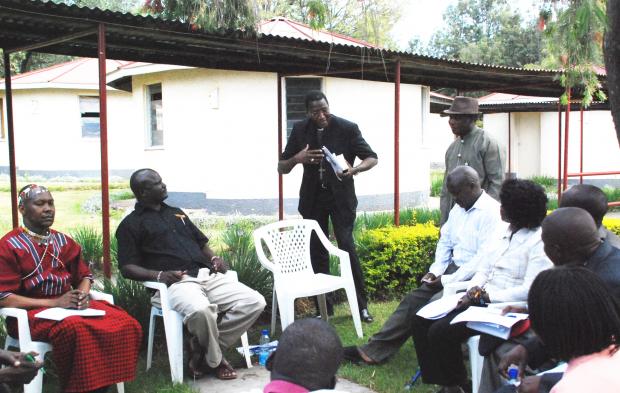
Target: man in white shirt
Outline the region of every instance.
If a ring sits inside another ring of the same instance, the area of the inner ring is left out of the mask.
[[[345,359],[356,363],[376,364],[383,361],[396,352],[411,335],[417,311],[425,305],[442,290],[444,284],[448,282],[467,280],[472,277],[477,268],[468,266],[485,242],[492,236],[501,220],[499,203],[482,190],[477,172],[469,166],[459,166],[450,172],[446,180],[448,189],[456,203],[450,212],[448,220],[441,229],[441,237],[436,248],[435,261],[431,266],[428,273],[422,278],[422,285],[407,295],[383,326],[381,330],[370,338],[368,343],[360,347],[352,346],[345,348]],[[455,275],[455,279],[450,278]]]

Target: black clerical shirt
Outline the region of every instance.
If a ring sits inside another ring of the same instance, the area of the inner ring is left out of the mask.
[[[285,149],[281,156],[282,160],[289,159],[307,146],[311,149],[317,149],[324,145],[335,155],[343,154],[344,158],[353,166],[356,157],[363,160],[369,157],[377,158],[377,155],[363,138],[358,126],[354,123],[331,114],[329,125],[323,132],[321,143],[319,144],[316,127],[312,121],[308,119],[295,123]],[[319,188],[322,182],[329,189],[341,211],[341,214],[349,214],[354,220],[357,203],[353,177],[347,177],[341,181],[336,176],[330,165],[324,161],[322,165],[304,164],[304,171],[300,190],[299,211],[303,217],[309,217],[317,197]],[[319,172],[321,167],[326,170],[322,179]]]
[[[209,239],[196,227],[182,210],[162,203],[159,211],[147,208],[138,202],[133,212],[128,215],[120,224],[116,232],[116,237],[118,241],[118,259],[119,267],[133,264],[152,270],[185,270],[190,271],[205,267],[213,267],[202,249]]]

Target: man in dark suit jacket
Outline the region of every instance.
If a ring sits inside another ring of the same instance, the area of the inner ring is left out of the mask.
[[[370,169],[376,165],[378,161],[376,154],[365,141],[357,125],[349,121],[331,114],[326,96],[321,91],[312,91],[307,94],[305,101],[308,118],[295,124],[284,151],[278,164],[278,173],[287,174],[298,164],[303,164],[304,169],[298,209],[303,218],[316,220],[325,234],[328,234],[328,219],[331,218],[335,236],[339,247],[349,253],[361,319],[366,322],[372,322],[372,317],[368,311],[363,275],[356,252],[352,233],[356,215],[357,199],[355,193],[353,176]],[[317,236],[313,234],[311,241],[311,255],[313,268],[316,273],[329,273],[329,256],[327,251],[321,244]],[[324,145],[334,155],[342,154],[346,160],[348,168],[336,173],[325,158],[322,149]],[[356,157],[362,160],[358,165],[353,166]],[[328,312],[332,313],[332,305],[328,302]]]

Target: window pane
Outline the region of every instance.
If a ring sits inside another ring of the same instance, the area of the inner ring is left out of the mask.
[[[99,101],[99,97],[85,96],[80,96],[79,101],[81,121],[82,137],[100,137],[100,124]]]
[[[81,119],[82,129],[82,137],[100,137],[100,122],[99,117],[84,117]]]
[[[149,131],[150,146],[163,146],[164,142],[163,137],[163,110],[161,84],[148,86],[149,114]]]
[[[305,119],[306,115],[305,102],[305,95],[312,90],[321,90],[321,78],[286,78],[286,107],[287,129],[287,140],[290,135],[293,126],[295,122]]]

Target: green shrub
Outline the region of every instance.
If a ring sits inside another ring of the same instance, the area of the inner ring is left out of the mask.
[[[383,298],[400,296],[417,286],[418,278],[427,271],[434,258],[436,244],[438,240],[439,229],[431,223],[411,226],[392,227],[370,230],[361,235],[358,252],[365,276],[366,287],[369,295],[375,298]]]
[[[411,225],[419,224],[423,224],[430,223],[436,226],[439,226],[440,218],[441,213],[439,209],[417,208],[419,209],[414,209],[414,219],[411,223]],[[402,219],[400,223],[403,223]]]
[[[618,218],[604,218],[603,221],[603,225],[609,230],[619,236],[620,236],[620,219]]]
[[[252,233],[257,224],[251,221],[240,221],[231,225],[225,230],[220,239],[223,245],[220,254],[230,265],[231,269],[237,272],[239,281],[262,294],[268,305],[265,309],[270,310],[272,297],[273,283],[272,273],[263,267],[259,261],[255,249]]]
[[[606,195],[609,202],[613,202],[620,201],[620,188],[616,188],[607,186],[602,188],[603,191]]]
[[[101,270],[101,265],[103,254],[103,241],[101,233],[96,229],[92,227],[78,227],[70,231],[70,236],[82,247],[82,257],[92,270]]]
[[[444,173],[442,172],[432,172],[431,175],[431,185],[430,196],[433,197],[438,197],[440,196],[443,184],[444,177]]]
[[[125,200],[134,199],[135,197],[132,191],[130,190],[119,190],[121,191],[114,192],[109,194],[109,197],[110,201],[114,201]]]
[[[557,179],[547,176],[532,176],[532,177],[528,179],[542,186],[548,192],[553,191],[558,188],[557,187]]]

